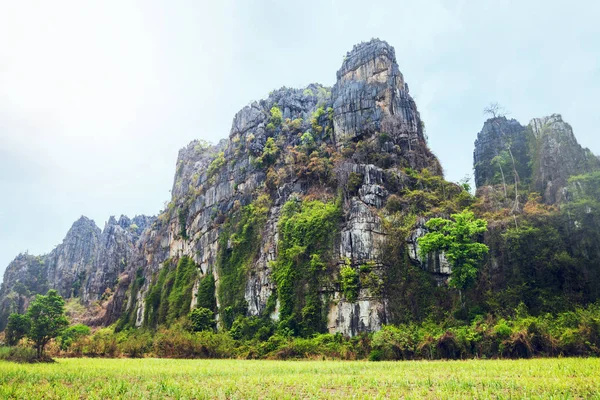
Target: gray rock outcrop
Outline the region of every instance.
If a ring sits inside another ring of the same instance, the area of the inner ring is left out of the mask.
[[[600,170],[600,163],[590,150],[581,146],[577,141],[570,126],[557,113],[550,116],[532,119],[528,126],[523,127],[515,119],[509,120],[504,117],[493,118],[486,121],[475,142],[474,158],[475,182],[478,189],[490,185],[501,185],[501,173],[503,173],[506,185],[513,185],[515,181],[513,167],[517,170],[517,181],[519,185],[525,185],[530,189],[540,193],[545,203],[554,204],[565,202],[569,176]],[[501,171],[501,163],[504,163],[504,170]]]
[[[188,256],[198,267],[190,308],[195,305],[199,279],[208,274],[213,274],[218,291],[221,284],[218,265],[219,254],[231,249],[232,244],[220,242],[227,220],[262,195],[269,196],[270,205],[266,223],[260,233],[261,243],[248,268],[243,293],[248,315],[259,315],[266,309],[269,298],[276,289],[271,263],[278,257],[278,223],[284,203],[293,197],[336,198],[340,192],[343,215],[331,252],[331,265],[349,265],[357,270],[366,263],[373,271],[373,279],[384,275],[386,266],[381,253],[389,238],[381,215],[389,196],[406,190],[410,179],[403,170],[428,170],[432,176],[441,176],[441,166],[427,146],[419,113],[397,64],[394,49],[383,41],[373,40],[353,47],[337,74],[337,81],[333,89],[313,83],[302,89],[283,88],[274,91],[265,99],[246,106],[235,115],[229,136],[214,146],[195,140],[178,153],[171,200],[157,218],[145,217],[110,219],[102,231],[84,217],[74,225],[64,242],[48,255],[39,258],[22,254],[8,267],[0,296],[0,308],[5,312],[23,310],[29,297],[48,288],[58,288],[63,296],[80,298],[84,305],[102,301],[102,312],[95,316],[94,323],[111,324],[125,314],[133,316],[135,325],[143,326],[147,309],[146,296],[158,273],[171,261]],[[349,302],[341,292],[335,273],[319,294],[326,302],[327,329],[348,335],[377,330],[391,319],[386,295],[361,287],[356,301]],[[433,274],[441,282],[451,272],[441,256],[437,255],[430,260],[422,260],[415,256],[408,260]],[[16,292],[21,282],[28,290],[21,295]],[[415,227],[417,236],[411,236],[413,244],[422,231]]]

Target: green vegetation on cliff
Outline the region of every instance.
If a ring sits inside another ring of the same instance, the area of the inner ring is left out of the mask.
[[[145,307],[144,322],[146,326],[154,328],[162,324],[171,324],[179,318],[188,314],[190,310],[193,292],[193,287],[196,281],[198,274],[198,268],[191,258],[184,256],[179,261],[175,268],[170,261],[165,262],[162,268],[156,275],[149,287],[145,300]],[[136,321],[130,321],[129,326]]]
[[[219,279],[218,294],[221,318],[224,328],[229,329],[237,316],[245,316],[247,307],[244,297],[247,274],[252,264],[258,256],[264,227],[267,220],[270,204],[270,199],[265,195],[261,195],[254,202],[232,215],[225,225],[219,237],[219,251],[217,265]]]
[[[333,243],[339,224],[341,209],[339,202],[305,201],[293,198],[284,204],[279,223],[279,232],[278,257],[273,266],[274,278],[277,285],[277,295],[280,305],[280,327],[284,327],[297,334],[305,335],[325,331],[325,313],[319,295],[319,290],[325,283],[327,264],[331,258]]]

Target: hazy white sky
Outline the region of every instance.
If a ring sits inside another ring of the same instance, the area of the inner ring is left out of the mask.
[[[484,120],[481,110],[489,101],[498,101],[524,124],[532,118],[558,112],[573,126],[580,143],[600,154],[598,98],[600,91],[600,1],[565,1],[552,0],[394,1],[162,1],[0,0],[0,274],[18,252],[47,253],[60,242],[73,222],[83,214],[93,219],[102,228],[110,215],[156,214],[168,199],[178,150],[196,137],[215,142],[228,135],[234,113],[253,100],[265,97],[270,90],[283,86],[300,87],[312,82],[332,85],[344,55],[356,43],[378,37],[395,46],[398,63],[425,122],[432,149],[442,161],[448,180],[457,180],[471,173],[473,142]]]

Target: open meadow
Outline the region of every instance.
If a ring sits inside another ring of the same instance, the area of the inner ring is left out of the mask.
[[[382,362],[316,361],[188,360],[158,359],[74,359],[59,359],[54,364],[19,364],[0,361],[0,399],[187,399],[220,398],[242,399],[251,398],[398,398],[551,398],[555,399],[600,398],[600,359],[584,358],[513,360],[426,361]]]

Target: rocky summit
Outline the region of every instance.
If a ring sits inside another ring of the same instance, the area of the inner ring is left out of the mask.
[[[475,182],[477,187],[500,183],[503,175],[506,183],[506,176],[515,181],[521,182],[542,195],[545,202],[552,205],[567,200],[568,181],[569,177],[600,170],[600,161],[590,150],[579,145],[569,124],[564,122],[560,114],[554,114],[547,117],[535,118],[525,127],[513,119],[509,120],[504,117],[492,118],[485,123],[475,142],[474,158]]]
[[[73,224],[62,243],[47,255],[21,254],[8,266],[0,292],[0,329],[11,312],[23,312],[34,294],[53,288],[72,303],[81,303],[86,311],[80,316],[87,324],[153,328],[176,321],[197,306],[214,310],[220,329],[227,329],[240,317],[266,317],[299,334],[330,332],[351,336],[380,329],[385,324],[420,319],[451,308],[453,296],[446,285],[453,271],[443,252],[422,256],[417,239],[427,233],[426,221],[433,216],[447,217],[468,207],[487,212],[485,199],[473,197],[464,186],[445,181],[439,161],[428,148],[420,115],[397,63],[394,47],[376,39],[357,45],[346,55],[332,89],[315,83],[301,89],[280,88],[236,113],[228,138],[213,146],[197,139],[179,151],[170,203],[157,217],[111,218],[102,230],[84,216]],[[480,191],[503,193],[493,211],[506,207],[512,213],[506,221],[498,217],[497,227],[512,222],[534,198],[518,190],[538,191],[548,205],[565,201],[571,176],[599,170],[600,160],[578,145],[571,129],[558,115],[534,120],[526,127],[500,116],[486,122],[475,143],[475,182]],[[505,290],[512,266],[516,260],[507,258],[499,238],[491,234],[484,239],[493,244],[491,257],[486,262],[488,293]]]

